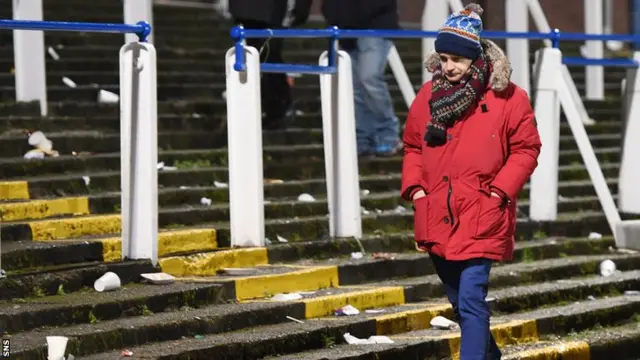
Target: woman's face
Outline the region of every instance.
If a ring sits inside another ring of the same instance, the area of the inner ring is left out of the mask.
[[[460,81],[464,75],[468,73],[473,60],[451,54],[441,53],[439,54],[440,58],[441,66],[443,73],[448,81],[452,83],[456,83]]]

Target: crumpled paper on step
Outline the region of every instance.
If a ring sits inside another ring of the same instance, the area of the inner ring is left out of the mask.
[[[371,336],[367,339],[361,339],[354,336],[349,333],[345,333],[343,336],[345,340],[348,344],[354,345],[373,344],[394,344],[393,340],[386,336]]]
[[[33,146],[35,148],[25,153],[24,158],[29,160],[30,159],[42,159],[48,156],[54,157],[58,157],[59,155],[58,151],[53,150],[53,144],[51,140],[47,138],[43,132],[39,131],[35,131],[29,135],[28,141],[29,145]]]

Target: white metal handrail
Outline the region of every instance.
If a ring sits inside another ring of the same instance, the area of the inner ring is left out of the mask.
[[[157,69],[156,50],[151,43],[127,38],[119,53],[120,118],[121,164],[121,217],[122,259],[150,259],[156,265],[158,258],[157,239],[158,233],[157,156]],[[29,30],[14,30],[15,79],[16,83],[16,102],[40,101],[41,116],[47,116],[46,77],[43,30]],[[31,20],[39,23],[43,20],[42,0],[13,0],[13,20]],[[125,0],[123,9],[124,17],[133,23],[140,21],[151,21],[151,0]],[[82,23],[75,23],[77,28],[81,27]]]

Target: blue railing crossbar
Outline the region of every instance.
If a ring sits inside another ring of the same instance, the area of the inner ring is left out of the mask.
[[[595,59],[580,57],[565,57],[561,58],[564,65],[573,66],[595,66],[618,67],[636,67],[640,66],[638,62],[632,59],[624,58],[600,59]]]
[[[261,63],[261,72],[293,73],[314,74],[331,74],[337,71],[335,60],[336,58],[337,40],[349,38],[376,37],[380,38],[409,39],[433,38],[437,36],[438,31],[402,30],[352,30],[333,27],[325,29],[245,29],[240,26],[236,26],[231,29],[231,36],[235,43],[235,57],[234,70],[239,71],[246,71],[245,58],[243,48],[244,40],[248,38],[327,38],[331,39],[328,54],[328,66],[289,64]],[[607,41],[640,42],[640,36],[629,34],[604,34],[564,33],[556,29],[549,33],[537,32],[511,32],[486,30],[481,33],[482,37],[489,39],[516,39],[539,40],[551,40],[553,48],[559,48],[560,41]],[[640,66],[637,62],[630,59],[594,59],[575,57],[563,57],[563,63],[567,65],[584,66],[629,67]]]
[[[76,22],[46,21],[20,20],[0,20],[0,29],[23,30],[63,31],[90,32],[115,33],[119,33],[123,34],[130,33],[136,34],[141,42],[146,42],[147,38],[151,32],[151,26],[148,22],[141,21],[134,25],[126,24],[102,23]]]

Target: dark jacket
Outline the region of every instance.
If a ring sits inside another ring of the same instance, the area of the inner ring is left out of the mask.
[[[322,12],[328,24],[334,26],[347,29],[395,29],[399,28],[399,18],[396,0],[323,0],[322,7]]]
[[[249,20],[259,22],[263,22],[270,27],[282,27],[284,19],[289,15],[293,16],[292,23],[283,25],[290,26],[297,26],[303,24],[307,19],[309,15],[312,0],[296,0],[290,13],[289,12],[289,0],[229,0],[229,11],[234,19]]]

